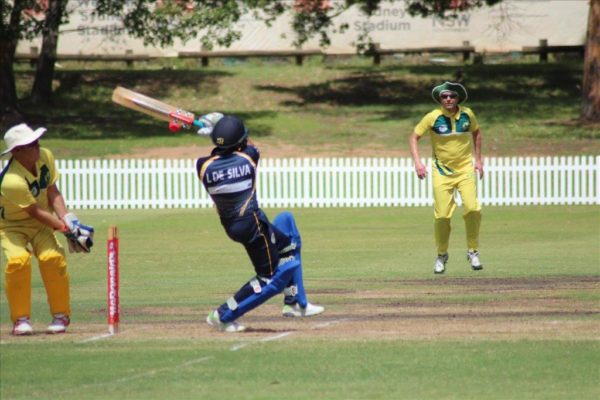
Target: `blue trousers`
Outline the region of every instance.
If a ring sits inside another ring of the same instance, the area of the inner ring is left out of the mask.
[[[251,227],[253,234],[246,237],[253,239],[243,243],[253,263],[257,276],[245,284],[226,302],[219,307],[219,315],[222,322],[230,322],[262,304],[269,299],[283,291],[285,295],[285,304],[298,304],[302,307],[306,307],[307,299],[303,283],[301,259],[301,238],[293,216],[290,212],[283,212],[275,217],[272,225],[261,210],[254,223],[248,218],[241,223],[229,225],[231,229],[227,231],[230,237],[243,238],[240,234],[242,226]],[[274,268],[272,273],[265,274],[265,266],[271,267],[274,260],[277,260],[277,264]]]

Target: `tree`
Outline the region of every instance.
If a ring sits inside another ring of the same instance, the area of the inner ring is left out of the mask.
[[[337,5],[337,9],[330,0],[296,0],[296,7],[299,9],[294,18],[294,29],[297,34],[296,44],[300,45],[314,35],[319,34],[321,45],[329,44],[328,31],[336,29],[332,23],[332,19],[351,6],[358,5],[365,14],[372,15],[385,0],[345,0]],[[581,120],[600,123],[600,0],[590,0],[590,8],[588,20],[582,88]],[[485,6],[492,6],[505,0],[405,0],[408,13],[413,16],[427,17],[431,15],[446,18],[456,17],[458,13]],[[368,48],[369,40],[367,31],[360,37],[368,43],[358,44],[363,48]],[[343,25],[336,28],[344,29]]]
[[[264,7],[268,10],[277,6],[279,1],[264,0],[201,0],[191,1],[169,0],[139,0],[135,2],[128,0],[98,0],[95,13],[99,15],[111,15],[122,17],[126,31],[131,36],[144,39],[145,43],[163,46],[172,44],[175,39],[187,40],[200,36],[200,40],[207,49],[216,44],[228,46],[240,36],[232,28],[249,7]],[[21,113],[18,103],[13,66],[17,44],[20,39],[31,39],[42,36],[42,47],[36,65],[36,72],[30,100],[35,103],[49,103],[52,98],[52,84],[54,75],[60,26],[68,21],[69,13],[67,6],[68,0],[0,0],[0,14],[2,21],[0,28],[0,109],[2,120],[13,115],[18,119]]]
[[[43,38],[42,51],[37,64],[36,78],[32,92],[32,97],[38,101],[46,101],[50,98],[52,79],[54,72],[54,66],[58,33],[58,27],[63,19],[65,11],[65,1],[57,0],[15,0],[11,6],[4,0],[0,0],[0,14],[2,18],[2,24],[0,28],[0,57],[2,62],[0,82],[0,109],[2,113],[2,119],[18,120],[22,118],[22,112],[19,108],[13,67],[15,54],[18,41],[25,38],[31,39],[42,34]]]
[[[50,103],[52,96],[52,83],[54,75],[57,51],[59,27],[67,17],[66,10],[66,0],[51,0],[45,5],[45,16],[42,26],[42,48],[36,66],[36,73],[32,90],[31,97],[33,103]]]
[[[15,84],[13,66],[16,47],[21,34],[21,11],[26,7],[25,1],[16,1],[14,7],[10,7],[3,0],[0,4],[0,14],[2,18],[2,23],[0,26],[0,112],[2,112],[2,116],[9,115],[20,114],[17,102],[16,86]]]
[[[295,45],[299,47],[312,37],[318,35],[322,46],[330,45],[329,32],[342,31],[348,28],[347,24],[342,23],[338,26],[334,26],[333,19],[352,7],[358,7],[363,14],[371,17],[383,4],[394,0],[295,0],[293,4],[294,12],[292,25],[296,35]],[[405,0],[406,9],[410,15],[415,16],[427,17],[433,15],[446,18],[455,18],[461,12],[486,6],[492,6],[504,0]],[[368,49],[372,43],[368,31],[364,30],[359,36],[357,46],[359,51]]]
[[[588,21],[586,47],[584,62],[582,92],[582,107],[581,116],[584,121],[600,122],[600,0],[591,0]]]
[[[129,36],[143,39],[145,44],[164,47],[173,44],[176,39],[186,42],[197,38],[204,48],[210,49],[216,44],[227,47],[240,37],[240,33],[234,30],[234,26],[249,9],[264,9],[272,13],[271,8],[276,7],[286,0],[152,0],[138,0],[134,2],[127,0],[97,0],[95,14],[121,18],[125,29]]]
[[[391,0],[165,0],[97,0],[95,14],[122,18],[127,35],[137,38],[142,38],[147,45],[171,46],[177,38],[183,42],[198,38],[204,49],[211,49],[215,44],[227,47],[240,37],[240,32],[235,30],[235,25],[245,13],[252,12],[269,24],[284,13],[292,12],[292,27],[296,34],[294,45],[300,47],[313,37],[318,36],[321,45],[326,46],[330,43],[329,34],[349,28],[343,22],[336,26],[333,20],[351,7],[357,7],[367,16],[373,15],[383,4]],[[66,0],[15,0],[12,7],[4,0],[0,0],[2,20],[0,47],[2,62],[1,94],[2,109],[18,109],[12,68],[16,43],[21,38],[43,35],[43,43],[32,93],[33,101],[50,101],[59,26],[67,20]],[[600,75],[598,71],[599,47],[600,0],[590,0],[590,13],[584,72],[582,118],[600,121]],[[465,11],[501,3],[505,0],[404,0],[409,15],[425,17],[433,15],[445,18],[452,18]],[[36,6],[45,10],[45,19],[22,18],[23,10]],[[365,31],[359,37],[358,50],[364,50],[370,46],[369,32]]]

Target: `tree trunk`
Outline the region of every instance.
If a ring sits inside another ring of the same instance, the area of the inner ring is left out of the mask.
[[[41,52],[36,67],[36,73],[31,95],[32,102],[37,103],[49,103],[52,98],[52,84],[54,76],[56,58],[58,41],[58,31],[65,6],[66,0],[50,0],[47,10],[43,35]]]
[[[588,20],[587,35],[585,50],[582,91],[582,105],[581,116],[582,120],[596,122],[600,122],[600,0],[590,0],[590,7]]]
[[[18,105],[18,101],[13,66],[17,43],[18,43],[21,19],[21,14],[24,5],[24,1],[15,1],[14,6],[11,13],[9,25],[1,28],[0,43],[0,108],[1,118],[3,125],[10,125],[13,123],[7,120],[21,115]],[[1,7],[6,7],[6,3],[0,6]]]
[[[13,68],[14,55],[16,46],[12,46],[11,40],[4,40],[0,40],[0,110],[2,113],[2,120],[11,114],[18,112],[17,96],[16,89],[15,78]]]

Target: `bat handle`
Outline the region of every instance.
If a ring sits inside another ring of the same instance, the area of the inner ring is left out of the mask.
[[[170,131],[174,133],[176,133],[180,131],[182,127],[182,125],[179,121],[175,120],[170,120],[168,126]],[[193,126],[200,129],[206,127],[206,124],[204,123],[199,119],[195,119],[194,121],[193,119],[192,126]]]
[[[191,113],[183,110],[177,109],[177,110],[170,113],[169,116],[172,120],[176,120],[178,123],[187,127],[188,127],[193,123],[194,119],[194,115]]]

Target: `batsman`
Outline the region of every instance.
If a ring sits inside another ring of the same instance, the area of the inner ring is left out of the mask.
[[[308,302],[303,282],[301,255],[301,237],[293,216],[290,212],[281,212],[271,223],[258,204],[256,192],[256,174],[260,155],[258,149],[248,139],[248,131],[242,121],[235,116],[212,113],[203,118],[217,123],[213,127],[206,123],[203,134],[209,134],[215,147],[209,156],[199,158],[196,165],[198,176],[214,202],[222,225],[230,239],[243,245],[254,267],[255,275],[224,303],[208,314],[207,323],[224,332],[239,332],[246,329],[236,321],[239,317],[262,304],[272,297],[282,292],[284,293],[284,303],[282,314],[289,317],[305,317],[321,314],[325,308]]]

